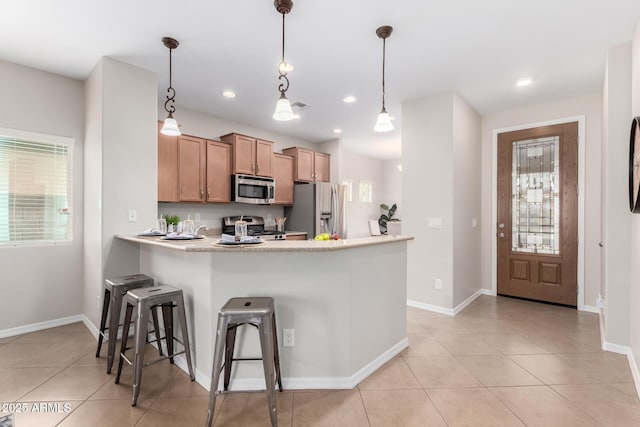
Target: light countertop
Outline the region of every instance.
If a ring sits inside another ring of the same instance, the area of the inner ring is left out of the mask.
[[[208,236],[202,239],[192,240],[163,240],[159,237],[150,237],[131,235],[116,234],[115,237],[123,240],[173,249],[188,252],[312,252],[333,251],[368,246],[386,244],[404,241],[413,240],[412,236],[375,236],[347,239],[323,241],[307,240],[271,240],[258,244],[224,245],[218,244],[220,236]]]

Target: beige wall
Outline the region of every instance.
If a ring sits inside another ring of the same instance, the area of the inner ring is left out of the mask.
[[[638,310],[640,304],[640,215],[633,215],[631,221],[631,249],[630,254],[631,258],[630,287],[629,303],[631,308],[630,313],[629,329],[631,354],[634,362],[637,375],[637,369],[640,365],[640,310]],[[639,23],[634,34],[632,46],[632,91],[631,110],[632,116],[640,116],[640,23]],[[638,382],[640,378],[635,377],[636,383],[636,387],[640,387]]]
[[[628,150],[629,125],[631,114],[631,43],[626,43],[608,50],[603,92],[602,193],[602,240],[604,245],[602,257],[603,279],[600,289],[606,304],[602,313],[606,342],[621,345],[629,345],[629,279],[631,259],[629,255],[631,222],[632,216],[629,212],[628,193]]]
[[[452,309],[453,281],[453,167],[454,161],[452,145],[453,137],[453,94],[449,92],[424,98],[402,103],[402,150],[403,180],[402,189],[403,211],[403,228],[416,238],[408,244],[407,275],[407,296],[408,300],[437,307]],[[427,221],[429,217],[442,219],[442,229],[427,228]],[[436,277],[443,280],[443,290],[436,290],[434,286]]]
[[[481,245],[480,222],[481,200],[481,164],[479,160],[481,156],[481,120],[479,115],[460,95],[454,94],[453,113],[453,152],[454,156],[453,175],[454,184],[453,201],[454,208],[453,213],[454,282],[452,307],[456,307],[477,292],[480,288],[479,278],[481,269],[480,261]]]
[[[482,270],[481,275],[482,289],[492,290],[492,271],[494,262],[491,249],[494,237],[493,213],[495,208],[493,200],[493,183],[492,174],[495,167],[492,150],[494,130],[516,127],[546,122],[570,117],[585,116],[585,187],[582,191],[585,205],[584,230],[584,273],[585,305],[595,307],[600,288],[600,254],[598,244],[600,240],[601,169],[602,109],[602,101],[601,92],[589,95],[521,108],[485,116],[482,120],[482,244]]]
[[[403,232],[414,236],[415,240],[409,244],[408,257],[408,300],[424,307],[441,308],[448,312],[480,290],[479,276],[480,272],[480,117],[461,96],[451,92],[403,103],[402,116],[402,210]],[[442,228],[427,228],[429,218],[442,218]],[[435,279],[442,279],[442,291],[435,288]],[[476,228],[472,226],[474,217],[477,221]]]
[[[87,243],[85,258],[87,268],[84,286],[84,313],[94,325],[98,325],[104,277],[139,273],[138,248],[113,238],[116,233],[133,234],[154,225],[157,211],[157,83],[155,74],[104,56],[93,70],[87,82],[87,150],[85,158],[86,174],[85,191],[92,217],[85,228],[85,239]],[[137,222],[128,222],[129,209],[137,210]]]
[[[0,312],[0,331],[7,329],[79,314],[81,310],[82,283],[83,213],[83,153],[84,147],[83,82],[0,60],[0,90],[4,100],[0,105],[0,127],[73,138],[72,203],[73,242],[68,245],[0,247],[0,268],[2,275],[0,290],[0,299],[3,303]]]

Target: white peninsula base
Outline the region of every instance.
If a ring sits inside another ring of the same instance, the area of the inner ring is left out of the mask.
[[[284,389],[350,389],[408,346],[406,331],[406,276],[407,238],[382,236],[371,245],[355,239],[331,250],[288,250],[285,242],[268,242],[269,247],[263,250],[219,249],[206,250],[215,240],[207,239],[191,249],[146,238],[117,236],[139,245],[141,272],[151,275],[157,282],[171,284],[184,290],[190,338],[198,382],[209,390],[218,309],[231,297],[270,296],[275,299],[282,376]],[[230,390],[260,390],[265,386],[261,362],[234,362]],[[236,357],[260,357],[258,331],[248,326],[237,331]],[[294,347],[283,347],[282,329],[293,329],[295,333]],[[184,366],[184,361],[177,357],[177,364]],[[309,242],[312,248],[318,242]]]

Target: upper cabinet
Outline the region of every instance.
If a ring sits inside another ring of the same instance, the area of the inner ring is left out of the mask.
[[[158,122],[158,201],[163,202],[178,202],[178,137],[164,135],[159,132],[164,123]]]
[[[240,174],[270,177],[274,177],[273,158],[273,142],[262,140],[234,133],[221,136],[222,141],[231,145],[232,149],[232,165],[231,170],[233,174]]]
[[[300,147],[292,147],[283,150],[283,154],[288,155],[293,157],[294,181],[299,182],[330,182],[330,155],[325,153],[318,152]]]
[[[274,178],[275,184],[275,200],[274,204],[281,205],[293,205],[293,187],[294,183],[293,174],[293,158],[290,156],[274,153],[273,156]]]
[[[179,166],[179,200],[186,202],[200,202],[204,200],[206,171],[206,140],[185,135],[178,136],[179,148],[178,152]]]
[[[225,143],[214,141],[207,141],[206,164],[206,179],[207,187],[206,202],[230,202],[230,194],[231,184],[230,180],[231,170],[231,146]]]
[[[230,202],[231,146],[221,142],[208,140],[187,135],[169,137],[158,132],[158,202]],[[159,129],[163,126],[160,122]]]

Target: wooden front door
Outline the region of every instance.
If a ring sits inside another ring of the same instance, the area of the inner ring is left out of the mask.
[[[497,284],[498,294],[577,306],[578,204],[578,123],[574,122],[498,134],[498,170],[497,189],[498,193],[497,256]]]

